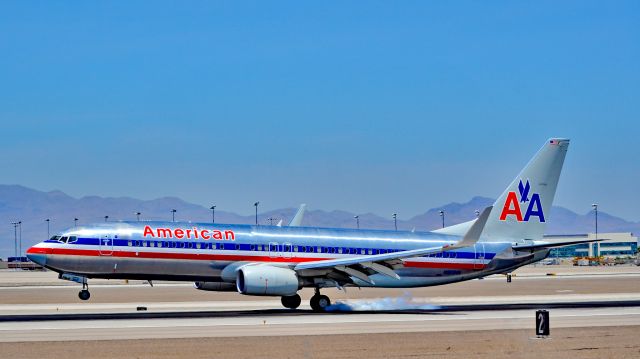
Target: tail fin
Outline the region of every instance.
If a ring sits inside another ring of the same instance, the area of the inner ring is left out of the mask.
[[[519,240],[526,239],[537,240],[542,238],[546,222],[548,218],[569,143],[568,139],[553,138],[548,140],[493,205],[494,209],[491,213],[482,234],[489,239],[503,239]]]

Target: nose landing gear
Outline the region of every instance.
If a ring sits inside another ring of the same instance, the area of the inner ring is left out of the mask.
[[[82,289],[79,293],[78,291],[78,298],[80,298],[82,300],[89,300],[90,296],[91,298],[91,293],[89,293],[89,283],[87,283],[87,279],[86,277],[82,283]]]
[[[79,298],[84,301],[89,299],[90,295],[88,285],[88,281],[87,277],[70,273],[59,273],[59,279],[71,281],[82,284],[82,290],[78,294]]]
[[[315,288],[315,294],[310,300],[310,305],[314,312],[325,312],[327,307],[329,307],[331,304],[330,298],[324,295],[320,294],[319,288]]]
[[[90,293],[88,289],[88,284],[85,276],[83,283],[83,289],[78,293],[78,297],[82,300],[85,301],[89,299],[90,297]]]
[[[89,299],[90,297],[90,292],[88,290],[84,289],[78,293],[78,295],[80,299],[85,301]]]

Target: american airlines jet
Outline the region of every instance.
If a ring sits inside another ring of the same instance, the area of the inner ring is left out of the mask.
[[[102,223],[69,229],[28,249],[27,256],[33,261],[59,273],[59,278],[81,283],[80,299],[89,300],[88,278],[194,281],[197,289],[215,291],[236,291],[242,295],[279,296],[284,307],[296,309],[302,301],[297,292],[304,287],[315,287],[315,294],[309,302],[314,311],[324,311],[331,303],[328,297],[319,293],[322,288],[350,286],[396,288],[419,287],[448,284],[512,271],[521,266],[541,260],[548,256],[551,247],[580,243],[589,241],[545,242],[542,238],[569,143],[568,139],[550,138],[493,204],[472,221],[430,232],[339,229],[290,226],[286,227],[222,224],[168,222],[122,222]]]

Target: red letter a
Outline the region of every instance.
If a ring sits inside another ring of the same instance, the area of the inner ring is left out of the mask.
[[[508,215],[515,215],[518,222],[523,221],[521,211],[517,197],[515,192],[509,192],[502,211],[500,217],[500,221],[504,221]]]

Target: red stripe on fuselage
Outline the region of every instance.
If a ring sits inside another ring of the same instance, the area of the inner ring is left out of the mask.
[[[280,262],[289,263],[296,263],[328,260],[336,258],[318,258],[296,257],[288,258],[264,256],[205,254],[179,253],[150,252],[114,251],[108,254],[102,254],[97,250],[72,249],[64,248],[51,248],[48,252],[49,255],[68,255],[98,257],[112,257],[135,258],[158,259],[207,260],[232,261]],[[428,268],[472,269],[480,269],[484,267],[484,264],[465,263],[453,262],[427,262],[405,261],[405,267]]]

